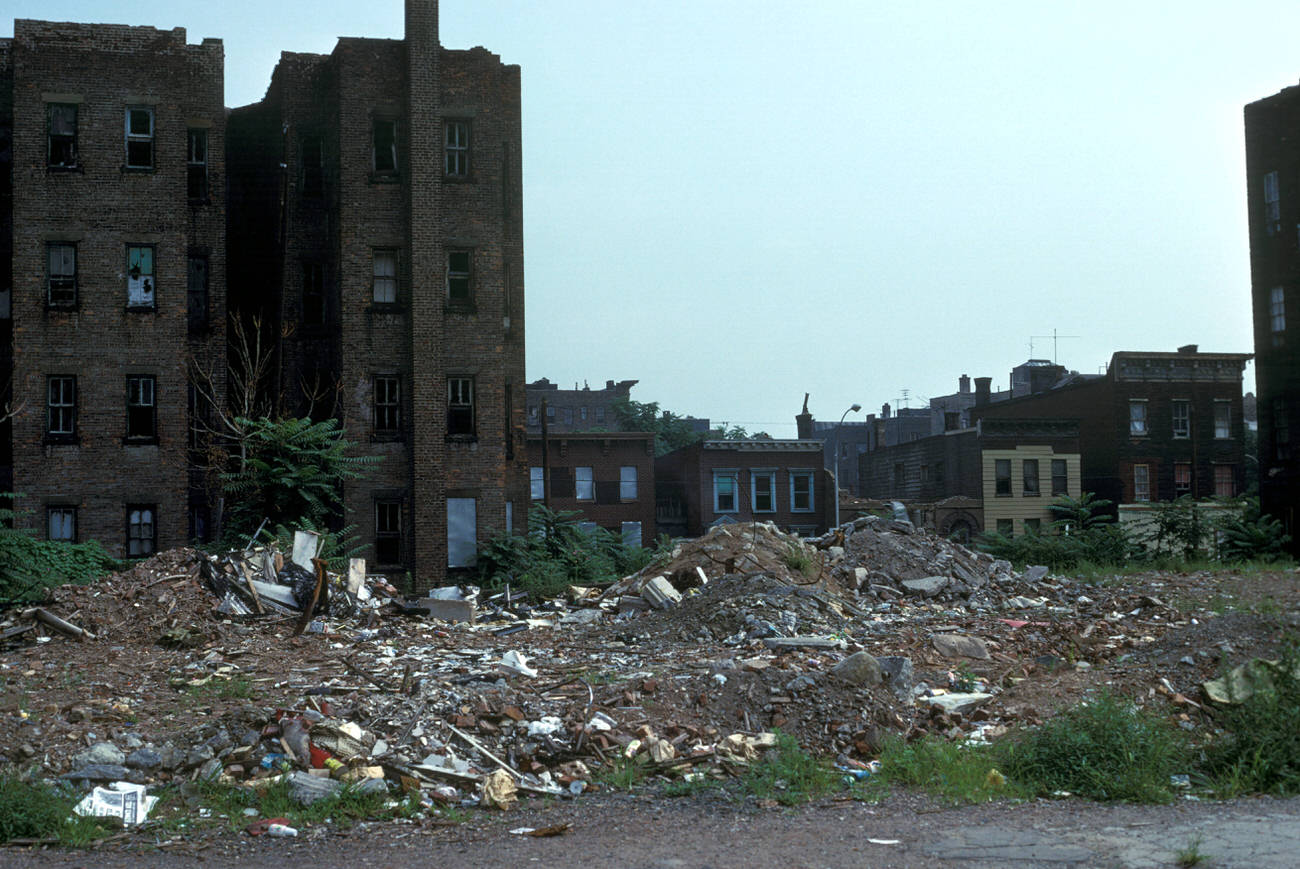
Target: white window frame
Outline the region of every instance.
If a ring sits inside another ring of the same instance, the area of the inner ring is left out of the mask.
[[[756,514],[761,513],[777,513],[776,473],[775,469],[750,469],[750,478],[751,511]],[[766,481],[766,493],[770,502],[767,508],[759,508],[760,481]]]
[[[790,502],[790,513],[808,513],[815,512],[815,473],[810,470],[791,470],[789,474]],[[799,507],[799,488],[796,483],[801,480],[805,481],[807,486],[807,507]]]
[[[157,270],[157,255],[156,246],[151,244],[127,244],[126,251],[127,304],[129,308],[152,309],[156,308],[157,290],[156,274]]]
[[[471,377],[459,376],[448,377],[448,433],[460,436],[471,436],[475,434],[477,422],[476,413],[474,379]],[[468,414],[468,431],[450,432],[450,423],[453,413]]]
[[[718,513],[739,513],[739,469],[713,469],[712,474],[713,512]],[[731,507],[725,508],[721,506],[719,497],[720,493],[719,484],[720,480],[729,480],[731,484],[731,490],[730,494],[732,503]]]
[[[157,401],[157,378],[152,375],[127,375],[127,439],[158,439]],[[149,431],[144,433],[132,430],[132,408],[139,410],[138,416],[147,413],[149,420]]]
[[[1186,399],[1173,399],[1171,403],[1172,435],[1174,439],[1186,439],[1190,437],[1190,412],[1191,402]]]
[[[156,164],[156,120],[154,106],[126,106],[124,120],[125,149],[124,164],[128,169],[154,169]],[[149,163],[131,163],[131,152],[133,144],[140,145],[145,143],[149,145]],[[144,113],[140,116],[148,118],[148,127],[147,132],[143,132],[133,127],[133,113]]]
[[[157,537],[156,506],[147,504],[133,504],[127,506],[127,557],[146,557],[155,553],[157,549]]]
[[[55,437],[66,438],[76,435],[77,401],[77,377],[70,375],[52,375],[47,378],[47,417],[46,434]]]
[[[620,501],[635,501],[638,497],[638,470],[636,466],[620,466]]]
[[[444,122],[445,173],[447,177],[463,179],[470,177],[471,126],[469,121],[464,119],[449,119]]]
[[[1134,464],[1133,472],[1134,502],[1145,503],[1151,501],[1150,477],[1150,466],[1146,464]]]
[[[545,495],[545,489],[544,468],[539,466],[530,466],[530,494],[531,500],[540,501],[544,499]]]
[[[1224,400],[1215,400],[1213,404],[1214,422],[1214,439],[1230,439],[1232,435],[1231,430],[1232,425],[1231,414],[1231,402]]]
[[[76,537],[77,511],[76,507],[61,505],[52,505],[46,507],[47,519],[47,539],[53,541],[76,542]]]
[[[372,299],[375,304],[388,305],[397,305],[398,275],[398,251],[393,248],[373,248],[372,253]]]
[[[448,568],[472,567],[477,564],[477,540],[476,499],[472,498],[447,498],[447,564]]]
[[[593,468],[586,466],[578,466],[574,468],[575,498],[581,501],[595,501]]]
[[[1149,424],[1148,403],[1146,399],[1129,399],[1129,435],[1135,437],[1149,435]]]

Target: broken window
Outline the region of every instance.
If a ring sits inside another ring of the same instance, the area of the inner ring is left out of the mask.
[[[1277,171],[1270,171],[1263,176],[1264,212],[1265,231],[1270,236],[1280,231],[1281,224],[1280,215],[1280,191],[1278,175]]]
[[[53,541],[76,542],[76,508],[68,506],[49,506],[47,510],[47,539]]]
[[[56,169],[72,169],[78,166],[77,140],[78,106],[74,104],[66,104],[53,103],[47,105],[48,121],[47,166]]]
[[[532,500],[543,500],[545,496],[544,487],[544,468],[534,466],[530,468],[530,496]]]
[[[1189,494],[1191,490],[1191,484],[1192,472],[1190,463],[1176,463],[1174,466],[1174,491],[1175,497]]]
[[[318,136],[309,136],[302,139],[301,150],[302,182],[301,191],[304,196],[319,196],[323,194],[324,186],[324,160],[322,139]]]
[[[304,326],[322,326],[325,321],[325,310],[324,271],[323,266],[319,263],[303,263],[302,314],[302,322]]]
[[[127,427],[126,438],[131,439],[156,439],[157,434],[156,425],[155,378],[150,375],[134,375],[127,378]]]
[[[154,505],[127,505],[127,553],[129,557],[143,557],[155,553],[157,540]]]
[[[58,242],[47,244],[48,282],[47,303],[50,308],[75,308],[78,301],[77,272],[77,254],[76,245],[72,243]]]
[[[445,123],[445,172],[448,177],[455,178],[468,178],[470,169],[470,125],[468,121],[462,120],[452,120]]]
[[[208,284],[209,262],[207,256],[193,255],[188,258],[187,271],[187,310],[188,330],[190,334],[200,334],[207,330],[208,324]]]
[[[154,111],[153,107],[132,106],[127,108],[125,116],[126,134],[126,167],[137,169],[152,169],[154,165]]]
[[[577,500],[594,500],[595,496],[594,489],[593,469],[590,467],[575,467],[575,495]]]
[[[398,165],[397,160],[397,121],[389,119],[374,119],[373,124],[373,159],[374,171],[378,174],[396,174]]]
[[[376,434],[392,436],[400,433],[401,415],[400,381],[397,376],[385,375],[377,375],[374,379],[374,426]]]
[[[452,435],[473,435],[475,431],[474,383],[472,378],[462,377],[450,377],[448,381],[448,413],[447,434]]]
[[[375,501],[375,531],[374,550],[377,563],[388,565],[402,563],[402,505],[400,500],[384,499]]]
[[[47,435],[53,439],[70,439],[76,435],[76,419],[77,399],[76,380],[75,376],[55,375],[47,379]]]
[[[132,245],[127,247],[127,275],[128,307],[133,308],[153,309],[155,304],[154,249],[153,245]]]
[[[1147,464],[1133,465],[1133,480],[1134,502],[1149,502],[1151,498],[1150,478],[1149,467]]]
[[[187,152],[187,195],[190,200],[205,202],[208,198],[208,130],[201,128],[190,128],[187,132],[188,145]]]
[[[1190,437],[1190,402],[1186,400],[1173,400],[1171,405],[1172,421],[1172,437],[1181,439]]]
[[[1219,439],[1231,438],[1231,407],[1230,402],[1223,400],[1216,400],[1213,407],[1214,421],[1214,438]]]
[[[775,491],[775,471],[751,471],[751,504],[753,512],[774,512],[776,508]]]
[[[377,304],[397,304],[397,251],[390,249],[374,249],[373,254],[373,301]]]
[[[476,564],[477,548],[476,519],[476,502],[473,497],[447,498],[448,567],[471,567]]]
[[[737,511],[738,472],[734,470],[713,470],[713,490],[714,512],[720,513],[733,512]]]
[[[1027,459],[1022,461],[1022,491],[1025,496],[1037,496],[1039,493],[1039,464],[1037,459]]]
[[[642,523],[638,521],[626,521],[621,523],[620,529],[623,545],[630,548],[642,548]]]
[[[1129,400],[1129,413],[1130,435],[1135,436],[1144,436],[1148,434],[1147,417],[1147,402],[1143,400]]]
[[[634,466],[620,466],[620,499],[624,501],[631,501],[636,500],[638,496],[637,487],[637,468]]]
[[[1235,477],[1235,467],[1230,465],[1214,465],[1214,474],[1215,496],[1220,497],[1226,497],[1230,498],[1236,496]]]
[[[1068,495],[1068,465],[1066,460],[1062,459],[1053,459],[1051,467],[1052,479],[1052,495]]]
[[[790,508],[792,512],[813,512],[813,473],[809,471],[790,471]]]
[[[453,305],[466,306],[471,303],[472,285],[471,286],[472,275],[471,271],[472,259],[471,251],[465,250],[453,250],[448,252],[446,278],[448,302]]]
[[[1000,496],[1009,496],[1012,494],[1011,485],[1011,459],[995,459],[995,495]]]

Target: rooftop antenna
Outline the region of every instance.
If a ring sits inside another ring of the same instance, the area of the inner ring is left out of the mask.
[[[1059,339],[1071,339],[1078,338],[1081,336],[1069,335],[1058,335],[1057,330],[1054,328],[1051,336],[1030,336],[1029,349],[1029,355],[1031,359],[1034,357],[1034,340],[1042,340],[1051,339],[1053,343],[1053,364],[1058,364],[1057,343]]]

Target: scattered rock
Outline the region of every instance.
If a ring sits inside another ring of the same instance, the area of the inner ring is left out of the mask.
[[[837,677],[855,685],[871,687],[878,685],[882,682],[882,671],[877,659],[864,651],[859,651],[843,659],[832,668],[831,673]]]
[[[125,761],[125,753],[111,743],[105,742],[100,742],[73,757],[74,766],[84,767],[99,765],[122,765]]]
[[[946,657],[963,657],[980,660],[988,660],[990,656],[985,643],[980,639],[968,636],[955,634],[935,634],[931,641],[938,652]]]
[[[983,705],[993,698],[993,694],[983,693],[950,693],[941,695],[921,698],[922,701],[943,710],[946,714],[965,714]]]
[[[903,580],[901,584],[910,592],[925,597],[932,597],[936,595],[949,585],[951,578],[943,576],[931,576],[918,579]]]

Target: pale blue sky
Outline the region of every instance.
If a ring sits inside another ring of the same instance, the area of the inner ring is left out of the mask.
[[[1203,350],[1251,352],[1242,107],[1300,79],[1300,48],[1288,50],[1285,35],[1300,33],[1300,4],[1292,2],[735,2],[735,0],[660,0],[657,2],[443,0],[441,38],[444,46],[482,45],[523,68],[528,377],[566,384],[640,379],[632,397],[672,409],[790,437],[793,417],[807,391],[818,419],[837,419],[852,402],[868,412],[908,391],[917,407],[927,397],[955,391],[958,374],[989,375],[1005,389],[1009,370],[1028,356],[1031,336],[1070,335],[1059,342],[1059,362],[1082,372],[1098,372],[1114,350],[1173,350],[1197,342]],[[403,4],[10,0],[6,16],[185,27],[191,41],[220,37],[225,43],[227,105],[243,105],[261,98],[279,51],[329,52],[337,36],[401,37]],[[1034,356],[1051,358],[1051,339],[1034,338]]]

